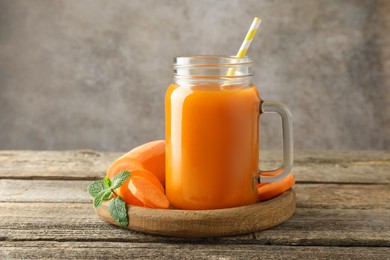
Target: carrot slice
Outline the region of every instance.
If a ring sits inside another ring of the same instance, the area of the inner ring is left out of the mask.
[[[138,169],[142,169],[142,165],[136,160],[132,158],[119,158],[113,162],[107,171],[106,176],[107,177],[112,180],[114,176],[123,170],[129,171],[131,174],[134,170]],[[116,192],[127,204],[143,206],[143,203],[134,197],[130,192],[127,187],[129,180],[129,179],[119,188],[116,191]],[[120,190],[121,187],[125,187],[126,187],[127,191],[124,189],[125,190]],[[116,195],[113,196],[116,197]]]
[[[167,198],[163,192],[155,186],[152,182],[145,178],[140,176],[134,176],[132,179],[131,177],[129,182],[128,187],[131,193],[148,207],[165,209],[169,208],[169,202]]]
[[[136,169],[131,171],[130,170],[131,175],[129,179],[127,179],[125,183],[116,190],[116,193],[128,204],[133,205],[142,206],[145,204],[144,203],[135,197],[130,191],[128,187],[130,180],[136,176],[145,178],[164,194],[164,188],[155,175],[148,171],[144,169]]]
[[[163,193],[164,193],[164,188],[160,182],[154,174],[147,170],[143,169],[136,169],[131,172],[131,176],[130,179],[133,177],[139,176],[145,178],[153,184]],[[124,186],[123,184],[122,186]]]
[[[295,179],[293,175],[292,174],[288,174],[285,178],[279,181],[274,182],[263,185],[258,185],[258,197],[260,201],[265,201],[273,198],[279,195],[285,191],[291,188],[295,183]]]
[[[158,178],[162,185],[165,185],[165,140],[156,140],[158,141],[153,141],[142,145],[135,148],[123,155],[121,158],[131,158],[135,159],[140,162],[143,168],[153,173]]]

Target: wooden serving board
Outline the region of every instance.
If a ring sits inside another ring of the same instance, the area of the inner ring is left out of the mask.
[[[129,222],[128,228],[132,230],[153,234],[166,236],[185,237],[209,237],[244,234],[264,230],[273,227],[282,223],[288,219],[294,214],[296,203],[294,190],[288,190],[274,199],[246,206],[225,209],[213,210],[188,210],[166,209],[153,209],[135,206],[127,206]],[[108,208],[108,202],[104,201],[103,203],[96,211],[100,218],[103,220],[116,225],[115,221],[111,218]]]

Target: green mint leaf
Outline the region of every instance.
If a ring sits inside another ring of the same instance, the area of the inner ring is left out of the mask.
[[[87,189],[89,194],[93,197],[97,196],[98,193],[106,189],[105,183],[101,180],[97,180],[89,184]]]
[[[103,200],[106,200],[110,198],[112,194],[112,191],[108,189],[107,190],[103,190],[96,195],[93,200],[93,204],[95,208],[97,208],[101,206]]]
[[[111,186],[110,188],[115,190],[116,189],[120,187],[130,176],[130,172],[124,170],[122,171],[116,175],[114,177],[111,182]]]
[[[107,189],[108,188],[111,186],[111,181],[108,177],[104,177],[103,180]]]
[[[117,223],[119,225],[123,227],[127,227],[128,225],[127,213],[126,206],[125,202],[119,197],[117,197],[115,198],[110,200],[109,205],[108,203],[109,211],[111,216]]]

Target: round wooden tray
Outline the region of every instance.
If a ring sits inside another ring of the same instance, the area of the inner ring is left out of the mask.
[[[294,213],[296,204],[294,190],[288,190],[274,199],[246,206],[232,208],[213,210],[199,210],[153,209],[135,206],[127,206],[129,221],[128,229],[152,234],[156,234],[165,236],[186,237],[209,237],[244,234],[264,230],[273,227],[282,223],[291,217]],[[103,203],[96,211],[101,219],[110,223],[117,224],[111,217],[107,206],[108,202],[104,201]]]

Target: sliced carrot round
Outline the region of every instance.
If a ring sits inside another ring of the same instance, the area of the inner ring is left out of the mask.
[[[130,171],[131,174],[129,179],[121,186],[116,190],[116,193],[128,204],[132,205],[143,206],[144,204],[131,193],[128,187],[129,183],[130,180],[135,177],[141,177],[145,178],[149,181],[158,189],[163,193],[164,193],[164,188],[155,175],[148,171],[144,169],[135,169]]]
[[[127,179],[125,183],[116,190],[116,194],[122,198],[126,203],[127,204],[139,206],[143,206],[144,204],[144,203],[137,199],[130,191],[128,187],[130,180],[131,176],[129,179]]]
[[[169,202],[167,198],[163,192],[154,184],[146,178],[139,176],[135,176],[131,178],[129,183],[128,187],[131,193],[148,207],[165,209],[169,208]]]
[[[139,176],[145,178],[153,184],[162,192],[164,193],[164,188],[160,182],[154,174],[149,171],[145,169],[136,169],[131,172],[131,176],[130,179],[134,177]],[[122,186],[124,186],[123,184]]]

